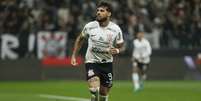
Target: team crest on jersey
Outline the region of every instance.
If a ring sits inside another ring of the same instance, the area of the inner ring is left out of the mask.
[[[88,71],[88,75],[89,77],[94,75],[95,74],[93,70],[91,69],[89,70]]]

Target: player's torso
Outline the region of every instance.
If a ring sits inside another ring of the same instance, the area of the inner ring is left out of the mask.
[[[134,51],[139,52],[143,52],[141,53],[146,52],[147,48],[147,43],[145,39],[144,39],[140,41],[137,39],[135,40],[134,41]]]
[[[89,32],[89,37],[88,42],[89,40],[89,46],[95,47],[99,48],[103,50],[106,48],[112,47],[113,45],[113,43],[115,39],[115,33],[111,31],[106,28],[102,28],[98,27],[98,28],[93,29],[90,31]]]
[[[111,23],[106,27],[100,27],[100,26],[95,24],[94,27],[89,28],[88,31],[88,47],[86,57],[86,62],[98,62],[102,63],[107,62],[112,62],[113,58],[112,60],[112,55],[108,53],[109,49],[109,48],[114,47],[113,44],[114,46],[115,39],[118,33],[117,32]]]

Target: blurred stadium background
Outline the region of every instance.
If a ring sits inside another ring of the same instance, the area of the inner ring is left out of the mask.
[[[112,20],[118,24],[122,28],[125,41],[125,52],[115,57],[114,70],[114,75],[115,82],[110,97],[111,101],[131,101],[135,100],[144,101],[179,101],[200,101],[201,99],[201,39],[201,0],[107,0],[112,2],[113,10]],[[87,44],[81,49],[81,54],[78,58],[79,62],[79,67],[72,67],[70,64],[70,56],[72,52],[72,48],[76,37],[87,22],[93,20],[96,8],[96,3],[100,0],[0,0],[0,82],[0,101],[85,101],[89,96],[85,79],[83,59]],[[143,91],[138,94],[134,94],[132,90],[131,77],[131,64],[132,42],[135,33],[140,30],[145,32],[145,36],[150,42],[153,49],[152,59],[148,73],[148,80]],[[71,99],[68,97],[75,97]]]

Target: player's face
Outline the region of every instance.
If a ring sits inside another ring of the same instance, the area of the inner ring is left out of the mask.
[[[137,34],[137,38],[140,39],[144,37],[144,33],[143,32],[140,32]]]
[[[102,22],[106,21],[111,15],[111,13],[106,10],[106,7],[98,7],[96,13],[96,19],[97,21]]]

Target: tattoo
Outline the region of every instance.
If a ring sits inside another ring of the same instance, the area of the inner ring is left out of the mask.
[[[89,86],[90,87],[95,87],[95,88],[100,86],[100,81],[99,77],[95,76],[96,77],[92,77],[92,78],[88,80]]]
[[[90,78],[88,81],[90,82],[94,82],[99,81],[99,78],[95,76],[95,77]]]
[[[84,41],[85,37],[84,37],[80,34],[77,38],[74,46],[73,55],[76,56],[78,51],[79,51]]]

